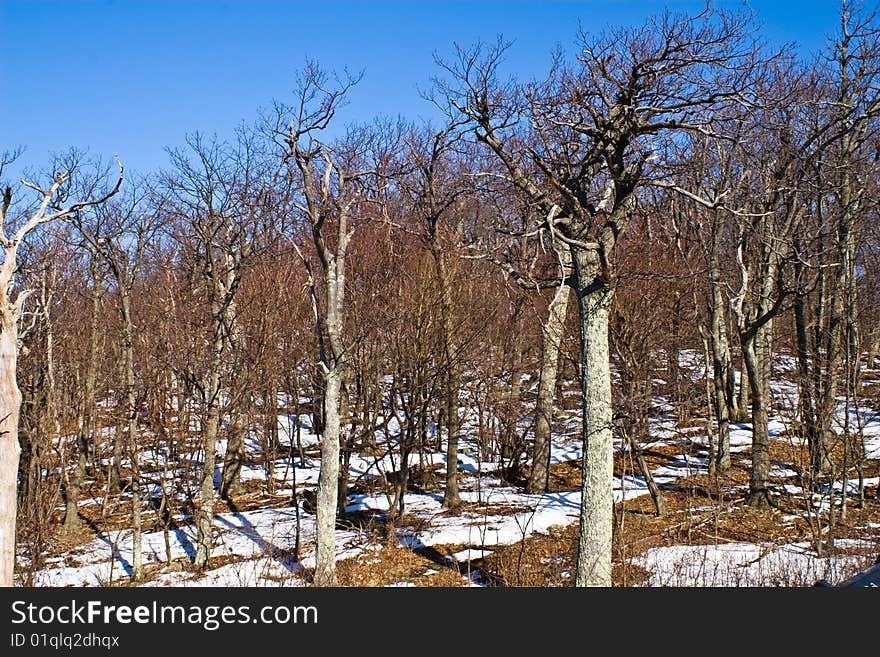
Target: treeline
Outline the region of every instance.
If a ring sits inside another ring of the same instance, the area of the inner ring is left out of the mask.
[[[305,460],[298,420],[289,443],[278,438],[279,415],[312,416],[310,432],[320,436],[315,584],[335,585],[335,526],[345,506],[351,455],[394,453],[401,469],[388,484],[392,520],[403,516],[407,488],[428,471],[414,465],[429,451],[445,451],[444,507],[459,507],[459,444],[466,415],[479,418],[472,432],[481,460],[498,461],[505,479],[535,494],[548,491],[550,450],[561,381],[580,389],[584,451],[578,585],[611,584],[613,434],[633,452],[651,488],[658,514],[665,508],[641,455],[659,392],[680,418],[706,418],[712,474],[721,475],[731,466],[731,422],[752,421],[749,505],[774,505],[768,424],[773,413],[787,414],[789,430],[808,450],[803,479],[810,490],[862,470],[866,457],[859,427],[836,425],[840,397],[854,407],[861,392],[860,372],[880,355],[875,281],[880,43],[875,16],[844,3],[835,39],[809,63],[763,44],[752,16],[711,9],[696,15],[661,14],[640,26],[580,36],[570,53],[560,53],[541,81],[504,78],[505,42],[456,49],[438,64],[431,100],[443,118],[431,126],[384,119],[340,127],[334,115],[359,77],[337,76],[310,62],[298,74],[295,92],[226,139],[192,134],[163,171],[138,177],[74,151],[58,158],[46,174],[4,195],[0,403],[3,407],[3,492],[18,500],[18,541],[35,568],[57,526],[53,510],[64,503],[63,531],[78,529],[84,484],[92,479],[109,495],[129,491],[135,543],[132,579],[142,579],[141,514],[148,499],[167,532],[176,513],[191,514],[198,529],[195,567],[209,567],[214,502],[240,494],[242,466],[265,466],[270,491],[276,459]],[[772,397],[770,384],[781,354],[791,362],[794,404]],[[0,510],[6,533],[0,544],[11,583],[15,507]],[[695,380],[680,368],[682,352],[706,361],[706,380]]]

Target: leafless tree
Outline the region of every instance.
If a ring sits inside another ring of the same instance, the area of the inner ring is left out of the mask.
[[[195,135],[188,138],[189,152],[179,150],[170,152],[175,171],[164,178],[164,207],[177,226],[175,235],[189,261],[194,263],[204,282],[204,293],[210,308],[209,335],[210,357],[201,386],[205,412],[203,429],[205,454],[200,493],[200,506],[197,523],[198,533],[195,566],[202,570],[208,565],[212,543],[216,447],[220,429],[224,390],[229,397],[229,406],[235,407],[237,391],[227,385],[233,373],[229,356],[238,335],[236,297],[244,268],[249,263],[268,217],[272,197],[270,168],[261,148],[257,132],[242,127],[234,144]],[[233,430],[226,450],[235,453],[238,469],[241,464],[241,435]],[[241,429],[237,420],[230,424]]]
[[[0,586],[12,586],[15,555],[16,496],[20,448],[18,440],[18,424],[21,396],[16,379],[18,352],[18,325],[24,301],[30,295],[29,290],[14,292],[14,276],[16,269],[18,251],[27,235],[42,224],[68,218],[80,209],[105,202],[118,192],[123,180],[122,165],[116,185],[107,191],[101,190],[92,198],[74,200],[67,197],[65,186],[70,179],[71,171],[56,171],[48,182],[41,184],[22,179],[20,185],[36,194],[36,202],[13,205],[13,190],[10,185],[5,186],[0,204],[0,244],[3,250],[3,260],[0,264],[0,380],[0,501]],[[0,160],[0,171],[14,159],[11,154],[4,154]]]
[[[512,184],[528,197],[544,219],[536,230],[553,231],[571,250],[580,321],[584,411],[583,428],[584,453],[581,522],[576,585],[611,585],[612,486],[613,462],[611,392],[608,343],[608,313],[613,294],[613,251],[630,222],[638,188],[651,176],[651,160],[661,155],[685,131],[704,131],[709,115],[723,103],[737,101],[748,84],[756,59],[748,16],[709,9],[694,16],[663,14],[639,28],[613,30],[596,38],[580,35],[581,54],[571,66],[558,59],[546,80],[528,85],[504,84],[498,79],[498,68],[506,47],[502,42],[491,48],[458,49],[453,60],[442,64],[450,80],[438,83],[452,105],[471,122],[476,138],[499,157]]]
[[[134,535],[131,579],[136,582],[143,578],[141,510],[141,477],[138,460],[141,447],[138,437],[138,418],[140,406],[137,395],[134,344],[135,325],[132,310],[132,293],[138,275],[143,266],[143,255],[155,238],[160,227],[160,215],[158,209],[150,206],[145,182],[129,187],[126,193],[107,203],[77,213],[73,221],[89,248],[103,260],[111,273],[119,296],[119,311],[122,328],[121,343],[123,360],[127,438],[131,469],[132,520]],[[114,462],[118,478],[118,454],[114,454]]]
[[[314,583],[319,586],[333,586],[337,583],[335,565],[335,531],[339,492],[340,429],[342,400],[348,347],[344,334],[345,300],[348,251],[358,225],[358,214],[365,197],[365,179],[372,171],[367,155],[370,147],[368,133],[357,129],[335,143],[322,142],[321,134],[331,123],[348,90],[358,81],[359,77],[335,78],[309,62],[300,74],[293,107],[278,106],[275,134],[283,140],[285,151],[283,157],[290,167],[289,181],[296,186],[301,198],[294,205],[310,236],[318,264],[317,271],[312,267],[311,260],[301,246],[297,249],[308,272],[319,357],[316,365],[322,379],[321,463],[317,496],[317,539]]]

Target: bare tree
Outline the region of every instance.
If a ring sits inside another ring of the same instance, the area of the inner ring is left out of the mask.
[[[44,223],[67,218],[82,208],[103,203],[118,192],[123,180],[122,164],[115,187],[90,199],[73,201],[67,198],[64,187],[70,178],[71,171],[57,171],[45,187],[22,178],[21,186],[37,193],[37,203],[21,208],[13,206],[13,191],[11,185],[5,187],[0,205],[0,244],[3,250],[3,260],[0,264],[0,501],[0,586],[12,586],[15,554],[16,495],[20,449],[18,438],[18,421],[21,402],[21,396],[16,379],[18,351],[18,321],[21,315],[22,305],[29,291],[13,292],[18,250],[29,233]],[[4,154],[0,160],[0,171],[14,159],[10,154]],[[11,235],[6,232],[10,227],[13,231]],[[16,213],[10,216],[10,209]]]
[[[279,106],[275,134],[283,139],[286,150],[284,158],[291,168],[291,182],[296,181],[302,199],[294,204],[309,233],[319,269],[315,271],[302,247],[296,246],[308,273],[319,356],[316,364],[322,380],[321,462],[316,503],[317,522],[315,584],[319,586],[333,586],[337,584],[335,562],[335,528],[339,499],[341,406],[344,386],[347,348],[344,331],[347,256],[357,227],[356,214],[364,198],[364,179],[371,171],[364,165],[368,139],[364,131],[355,131],[332,145],[320,139],[321,132],[330,125],[347,92],[360,78],[350,76],[343,80],[330,76],[310,62],[300,74],[295,105],[291,108]]]
[[[118,310],[122,327],[121,342],[123,360],[127,438],[131,468],[132,521],[134,536],[131,580],[140,581],[143,577],[141,510],[141,487],[138,457],[141,448],[138,438],[138,421],[139,405],[136,387],[137,373],[135,367],[134,338],[135,326],[132,313],[132,294],[146,248],[153,242],[160,227],[158,210],[147,206],[146,186],[142,183],[129,189],[126,194],[102,205],[91,208],[89,213],[79,212],[74,218],[74,223],[91,250],[103,260],[111,273],[119,296]]]
[[[440,327],[444,377],[444,405],[443,416],[447,428],[446,475],[443,502],[443,507],[456,508],[461,504],[458,483],[458,449],[460,426],[459,414],[460,372],[459,357],[453,321],[454,311],[449,259],[451,254],[445,244],[444,233],[450,234],[463,212],[464,197],[472,187],[461,157],[457,157],[454,149],[458,126],[453,122],[434,134],[412,132],[406,140],[407,148],[403,155],[409,174],[400,178],[399,186],[408,200],[412,214],[422,223],[421,236],[426,243],[432,259],[439,297]]]
[[[741,96],[754,64],[755,51],[749,39],[749,17],[707,10],[695,16],[665,14],[636,29],[617,29],[594,39],[581,35],[582,52],[573,66],[557,61],[546,81],[523,86],[498,83],[497,70],[506,46],[502,42],[493,48],[458,49],[454,62],[441,64],[453,80],[440,87],[459,112],[470,120],[475,136],[501,159],[512,184],[528,197],[545,219],[538,229],[553,231],[571,250],[580,321],[584,445],[581,520],[576,585],[611,585],[612,492],[613,464],[611,393],[608,341],[608,314],[613,295],[613,251],[630,221],[638,189],[651,175],[651,160],[665,151],[678,133],[705,130],[707,115],[721,104]]]
[[[195,135],[188,138],[191,154],[179,150],[170,152],[175,172],[164,179],[166,209],[177,222],[178,229],[175,235],[190,261],[194,263],[205,284],[204,290],[210,313],[210,357],[203,379],[202,394],[205,410],[205,421],[203,426],[204,456],[197,524],[198,533],[195,566],[201,570],[207,567],[212,545],[216,449],[222,414],[222,392],[229,393],[229,405],[234,407],[238,391],[231,390],[226,384],[232,374],[229,359],[237,329],[236,296],[244,269],[251,259],[272,198],[266,160],[262,156],[256,133],[243,127],[232,144]]]

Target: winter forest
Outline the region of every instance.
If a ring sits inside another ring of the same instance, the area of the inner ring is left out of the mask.
[[[586,26],[552,55],[552,65],[536,78],[514,77],[504,67],[511,43],[502,37],[469,44],[440,43],[421,92],[437,119],[378,116],[341,121],[363,74],[306,60],[291,77],[287,96],[253,99],[254,110],[231,135],[190,132],[167,148],[166,165],[157,171],[131,171],[124,156],[70,148],[23,175],[10,175],[23,149],[6,133],[0,175],[0,586],[811,586],[820,579],[836,585],[874,563],[880,549],[880,19],[866,3],[843,2],[823,48],[806,57],[767,39],[749,8],[657,13],[638,27]]]

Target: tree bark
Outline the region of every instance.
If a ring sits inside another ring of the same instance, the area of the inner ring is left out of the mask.
[[[131,465],[132,523],[133,535],[133,547],[131,580],[136,583],[143,579],[143,564],[141,510],[140,479],[138,460],[139,447],[138,442],[137,413],[133,337],[133,325],[131,309],[130,289],[123,284],[121,288],[121,312],[123,324],[123,344],[126,390],[126,399],[128,426],[128,441]]]
[[[569,286],[563,282],[557,289],[549,306],[547,319],[542,328],[542,350],[540,374],[534,422],[534,440],[532,468],[530,472],[526,490],[529,493],[543,493],[549,490],[549,471],[551,451],[551,425],[554,414],[554,404],[558,375],[558,364],[560,347],[564,332],[569,296]]]
[[[112,459],[110,469],[108,485],[111,492],[120,492],[122,487],[121,482],[121,463],[123,455],[123,446],[124,446],[122,433],[118,424],[113,437],[112,450]],[[123,345],[124,352],[123,357],[125,360],[128,356],[125,345]],[[122,310],[123,316],[123,322],[126,323],[124,318],[125,310]]]
[[[326,374],[324,396],[324,432],[322,436],[320,448],[321,458],[317,495],[317,508],[316,565],[313,583],[317,586],[337,586],[335,562],[335,533],[337,512],[340,444],[339,439],[340,431],[339,398],[341,387],[341,377],[338,368],[334,367]]]
[[[231,410],[229,428],[227,434],[227,447],[224,460],[219,492],[222,499],[227,499],[242,492],[241,471],[245,455],[245,445],[244,441],[246,426],[245,417],[240,407],[242,402],[241,398],[233,401]],[[237,311],[235,302],[231,301],[227,306],[225,312],[227,325],[230,329],[229,344],[232,350],[242,349],[243,345],[243,338],[240,326],[236,319]],[[229,380],[235,379],[233,374]]]
[[[18,427],[21,402],[21,395],[16,379],[18,350],[16,321],[11,309],[0,308],[0,586],[7,587],[12,586],[15,559],[18,467],[21,450],[18,438]]]
[[[582,426],[583,451],[582,490],[577,567],[575,586],[611,586],[611,565],[613,510],[613,458],[612,407],[608,326],[609,309],[613,294],[612,288],[599,277],[598,253],[572,246],[572,252],[580,321],[582,393],[584,402]]]
[[[679,422],[685,422],[687,414],[683,403],[681,385],[680,350],[681,294],[675,290],[672,294],[672,321],[668,333],[665,351],[667,363],[666,369],[667,373],[667,384],[666,388],[670,403],[674,409]]]
[[[731,412],[730,403],[735,397],[732,390],[732,366],[729,343],[727,337],[724,299],[722,293],[717,253],[713,247],[709,260],[711,293],[710,310],[710,341],[713,363],[714,408],[718,427],[718,435],[716,459],[716,466],[719,473],[726,471],[731,466],[730,441],[730,431],[729,427]]]
[[[320,447],[321,459],[316,505],[317,526],[316,545],[316,563],[314,581],[315,586],[337,586],[335,559],[335,531],[337,514],[340,470],[340,412],[344,362],[344,352],[342,339],[345,277],[344,245],[341,245],[341,253],[329,258],[326,274],[326,302],[327,332],[330,351],[324,371],[323,417],[324,421]]]
[[[213,338],[211,362],[205,394],[207,409],[204,431],[205,452],[200,493],[200,504],[197,517],[197,546],[195,565],[198,570],[203,570],[208,566],[212,545],[214,497],[214,473],[216,462],[216,446],[220,421],[220,396],[222,354],[224,343],[224,322],[221,310],[215,302],[213,312]]]
[[[459,380],[458,367],[452,332],[452,298],[447,265],[439,240],[437,221],[430,224],[429,235],[430,250],[434,261],[436,278],[440,299],[441,323],[441,336],[445,369],[443,389],[446,426],[447,430],[446,471],[444,494],[442,505],[446,508],[454,509],[461,504],[458,482],[458,447],[460,427],[459,412]]]
[[[765,378],[762,373],[765,366],[763,351],[755,346],[761,338],[757,336],[753,339],[745,339],[741,341],[742,354],[750,385],[752,420],[752,466],[750,470],[749,493],[746,504],[764,509],[770,505],[769,488],[769,477],[770,465],[767,398]],[[760,328],[759,335],[764,331]]]
[[[751,403],[751,386],[749,380],[748,368],[747,368],[744,359],[741,364],[740,373],[740,381],[738,389],[737,402],[737,406],[740,414],[739,421],[744,421],[747,419],[745,416],[746,409],[750,407]]]
[[[244,441],[245,429],[244,414],[238,409],[232,409],[229,427],[227,434],[227,448],[225,453],[219,493],[222,498],[227,500],[242,492],[241,471],[245,454],[245,445]]]
[[[799,291],[795,299],[794,309],[796,336],[798,382],[798,414],[802,429],[803,436],[806,440],[810,454],[811,474],[814,476],[820,472],[825,457],[816,416],[816,393],[813,369],[820,367],[818,354],[810,348],[808,329],[809,324],[806,294]],[[800,281],[804,267],[798,258],[795,262],[796,275]],[[800,245],[797,239],[795,245],[797,249]]]
[[[645,460],[639,438],[631,436],[629,442],[639,470],[644,478],[654,505],[657,517],[664,517],[667,513],[667,511],[663,496]]]

